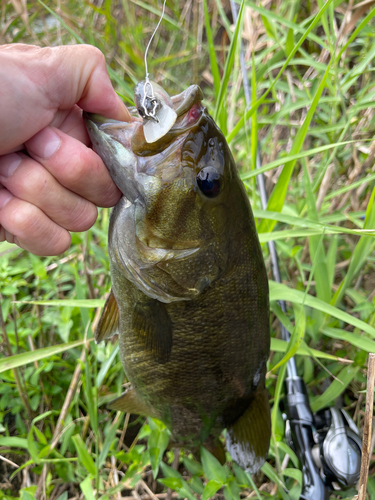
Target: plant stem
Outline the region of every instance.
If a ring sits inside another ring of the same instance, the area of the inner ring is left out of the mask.
[[[370,353],[368,360],[367,388],[366,393],[366,401],[365,418],[362,445],[362,458],[358,494],[358,500],[365,500],[366,494],[366,488],[368,477],[370,457],[371,455],[371,445],[372,425],[373,415],[374,395],[375,373],[375,353]]]

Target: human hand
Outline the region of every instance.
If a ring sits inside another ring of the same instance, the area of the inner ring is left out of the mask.
[[[70,231],[85,231],[94,224],[97,216],[97,206],[110,207],[117,203],[121,195],[100,158],[89,146],[90,142],[82,117],[82,110],[99,114],[122,121],[130,121],[130,114],[113,89],[107,71],[103,54],[93,46],[85,45],[40,48],[22,44],[0,46],[0,242],[7,240],[37,255],[57,255],[65,251],[70,245]]]

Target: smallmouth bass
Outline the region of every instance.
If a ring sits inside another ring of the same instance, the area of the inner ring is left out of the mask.
[[[160,101],[175,111],[177,118],[170,130],[152,143],[146,141],[141,117],[129,123],[105,119],[97,115],[85,114],[85,121],[94,149],[103,160],[116,184],[124,195],[111,213],[108,247],[112,282],[112,291],[105,304],[95,337],[97,342],[119,332],[121,361],[132,388],[112,403],[111,408],[161,419],[171,429],[174,444],[195,450],[201,443],[216,455],[218,438],[223,428],[227,428],[226,446],[233,459],[246,470],[253,473],[263,465],[268,451],[270,435],[270,414],[265,382],[266,363],[269,355],[269,309],[267,276],[250,204],[225,138],[202,104],[203,95],[199,87],[194,85],[172,99],[161,87],[153,84]],[[136,86],[136,104],[142,96],[141,83]]]

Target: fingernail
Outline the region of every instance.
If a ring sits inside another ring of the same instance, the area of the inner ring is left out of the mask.
[[[0,157],[0,176],[6,177],[10,177],[14,172],[20,163],[22,158],[19,154],[15,153],[11,153]]]
[[[1,189],[0,187],[0,209],[2,209],[12,198],[13,197],[11,193],[5,189]]]
[[[61,143],[61,139],[59,135],[53,130],[49,127],[47,127],[38,133],[26,143],[26,148],[37,156],[42,159],[49,159],[58,149]]]
[[[119,109],[118,107],[116,119],[120,121],[123,121],[130,122],[131,120],[132,119],[128,109],[125,104],[121,98],[117,93],[116,95],[119,105]]]

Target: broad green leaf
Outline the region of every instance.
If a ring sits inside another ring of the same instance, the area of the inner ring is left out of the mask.
[[[22,253],[23,249],[14,244],[3,241],[5,242],[0,242],[0,256],[6,253],[9,253],[14,251],[17,250]]]
[[[190,488],[196,493],[199,495],[202,495],[204,490],[204,487],[202,481],[196,476],[192,476],[188,483]]]
[[[284,500],[290,500],[289,496],[285,493],[287,489],[285,485],[280,479],[277,473],[273,468],[268,462],[265,462],[261,469],[264,474],[273,482],[277,485],[279,493],[280,493],[283,499]]]
[[[294,468],[287,468],[283,470],[283,475],[290,477],[294,479],[301,485],[302,485],[302,471],[298,469]]]
[[[164,462],[161,463],[161,468],[163,472],[164,476],[169,477],[180,479],[182,478],[181,474],[176,470],[169,466]]]
[[[183,484],[181,479],[179,478],[170,477],[168,478],[164,478],[158,479],[158,483],[159,482],[168,488],[175,489],[173,490],[178,490],[182,488]]]
[[[27,449],[28,447],[28,443],[27,439],[13,436],[7,437],[9,436],[0,436],[0,446],[12,448],[20,448]]]
[[[64,344],[43,348],[33,351],[15,355],[0,359],[0,373],[10,369],[13,369],[31,363],[35,362],[60,353],[76,347],[82,346],[86,342],[83,340],[78,340],[80,341],[75,341]]]
[[[227,483],[224,487],[224,494],[225,500],[241,500],[239,494],[240,489],[236,482],[232,480],[227,482]]]
[[[205,485],[202,496],[202,500],[208,500],[213,497],[218,490],[224,485],[221,481],[217,481],[212,479],[208,481],[209,482]]]
[[[330,406],[335,399],[342,393],[353,379],[358,371],[360,367],[359,366],[355,367],[352,365],[348,365],[343,368],[336,376],[336,380],[333,380],[329,387],[325,391],[322,395],[310,401],[311,408],[314,413],[318,411],[327,406]]]
[[[96,500],[92,485],[92,478],[88,475],[80,484],[81,491],[82,491],[84,495],[86,500]]]
[[[81,464],[84,466],[88,473],[95,477],[96,473],[96,467],[94,462],[86,447],[86,446],[79,434],[75,434],[77,435],[72,436],[72,439],[80,460]]]
[[[20,500],[36,500],[36,497],[30,492],[25,489],[22,489],[20,492]]]
[[[279,441],[276,443],[278,448],[282,450],[285,454],[288,454],[293,463],[294,466],[297,467],[299,466],[299,461],[297,456],[295,452],[283,441]]]
[[[172,468],[162,461],[160,465],[164,475],[169,479],[170,478],[176,480],[170,483],[174,484],[174,488],[179,494],[183,498],[187,498],[190,500],[196,500],[196,498],[193,494],[187,482],[183,480],[181,474],[177,471]],[[157,480],[161,482],[165,480]],[[179,485],[182,484],[182,486]]]
[[[201,460],[204,472],[206,476],[209,480],[214,480],[223,484],[226,480],[226,474],[225,470],[218,460],[205,448],[201,445]]]
[[[233,461],[232,466],[233,470],[235,474],[237,480],[240,485],[247,486],[251,486],[250,482],[249,484],[248,474],[239,466],[234,462]]]
[[[189,472],[193,475],[199,475],[199,476],[203,475],[203,470],[201,464],[197,461],[192,458],[188,457],[184,457],[183,460],[184,465]]]

